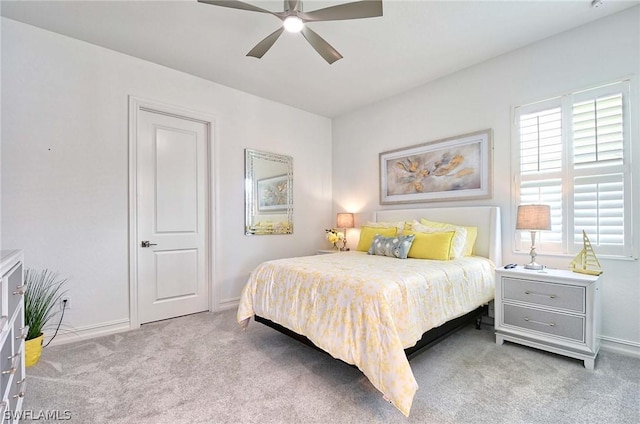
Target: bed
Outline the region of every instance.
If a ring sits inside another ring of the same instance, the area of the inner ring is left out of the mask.
[[[477,316],[482,307],[494,298],[494,268],[501,264],[500,210],[496,207],[474,206],[469,207],[392,210],[377,211],[372,218],[376,222],[410,222],[424,219],[477,228],[474,256],[466,256],[452,260],[406,259],[373,255],[358,251],[275,260],[263,263],[254,270],[242,292],[237,317],[240,324],[246,328],[251,317],[291,336],[307,342],[336,358],[358,367],[387,400],[408,417],[418,385],[410,368],[408,357],[422,347],[447,334],[454,328]]]

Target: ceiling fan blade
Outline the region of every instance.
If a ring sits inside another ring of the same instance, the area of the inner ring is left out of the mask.
[[[306,26],[302,29],[302,33],[304,37],[319,54],[330,64],[344,57],[321,37],[316,33]]]
[[[223,0],[219,1],[213,0],[198,0],[198,2],[212,5],[243,10],[265,13],[272,14],[276,14],[273,12],[265,9],[246,3],[236,0]]]
[[[288,0],[288,4],[289,6],[288,10],[296,10],[296,12],[299,8],[299,0]]]
[[[247,53],[247,56],[251,56],[253,57],[260,58],[269,50],[284,31],[284,27],[281,27],[265,38],[256,45],[251,51]]]
[[[368,0],[348,3],[329,7],[305,13],[300,12],[300,17],[305,21],[328,21],[354,19],[366,18],[382,16],[383,12],[382,4],[382,0]]]

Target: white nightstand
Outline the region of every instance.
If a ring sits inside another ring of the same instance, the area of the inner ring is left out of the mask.
[[[340,250],[330,249],[320,249],[322,250],[317,250],[317,254],[327,254],[338,253],[342,252]]]
[[[566,270],[547,269],[543,272],[525,269],[520,266],[513,269],[496,268],[495,313],[496,344],[502,345],[505,340],[563,355],[583,360],[585,368],[592,370],[600,345],[600,304],[601,276],[584,275]]]

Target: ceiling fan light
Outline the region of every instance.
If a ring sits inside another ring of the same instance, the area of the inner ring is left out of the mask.
[[[284,21],[283,25],[285,29],[289,32],[291,32],[296,33],[301,31],[304,26],[303,22],[299,17],[295,16],[288,16]]]

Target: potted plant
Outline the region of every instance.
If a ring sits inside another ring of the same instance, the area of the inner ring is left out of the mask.
[[[47,269],[41,270],[26,269],[24,278],[26,287],[24,308],[25,306],[25,325],[29,326],[25,344],[25,366],[31,366],[37,364],[42,352],[44,335],[43,330],[50,320],[60,312],[57,308],[63,295],[67,292],[62,289],[68,279],[59,279],[57,274]]]

